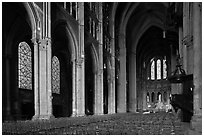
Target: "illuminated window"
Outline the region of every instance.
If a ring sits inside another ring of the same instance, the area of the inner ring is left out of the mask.
[[[157,79],[161,79],[161,60],[159,58],[157,61]]]
[[[52,59],[52,93],[60,94],[60,64],[58,59],[55,55]]]
[[[167,75],[167,69],[166,60],[163,60],[163,79],[166,79]]]
[[[151,62],[151,80],[154,80],[155,78],[155,61],[153,59]]]
[[[149,74],[147,78],[149,81],[149,79],[153,80],[158,79],[156,80],[165,79],[167,78],[167,70],[166,57],[163,58],[165,59],[160,59],[152,58],[150,61],[150,70],[149,68],[150,72],[150,76]],[[156,71],[155,73],[155,69],[156,67]]]
[[[25,89],[29,89],[32,90],[32,63],[31,50],[29,45],[25,42],[21,42],[19,45],[18,50],[18,73],[19,79],[18,83],[19,88]]]
[[[159,91],[157,95],[157,99],[160,103],[161,101],[161,97],[162,99],[161,94]]]

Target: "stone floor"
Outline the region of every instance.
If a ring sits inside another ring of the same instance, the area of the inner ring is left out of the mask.
[[[24,134],[39,135],[43,134],[50,135],[108,135],[126,135],[124,134],[131,135],[186,135],[190,124],[181,122],[175,118],[175,116],[171,113],[159,112],[157,113],[148,113],[150,114],[135,113],[117,114],[98,116],[90,116],[82,117],[60,118],[52,120],[46,121],[21,121],[13,123],[2,123],[2,134]]]

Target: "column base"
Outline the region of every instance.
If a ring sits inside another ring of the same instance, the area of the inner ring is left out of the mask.
[[[124,109],[119,109],[118,108],[117,113],[126,113],[128,112]]]
[[[99,115],[97,116],[104,115],[103,113],[102,113],[96,113],[93,115]]]
[[[110,112],[107,114],[115,114],[117,112]]]
[[[202,133],[202,115],[194,115],[192,118],[191,122],[191,126],[189,132],[187,133],[192,134],[201,135]]]
[[[81,117],[85,116],[85,114],[72,114],[71,117]]]
[[[33,121],[38,120],[50,120],[55,118],[54,115],[34,115],[32,119]]]

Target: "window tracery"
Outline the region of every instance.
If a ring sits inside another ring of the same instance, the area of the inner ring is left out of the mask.
[[[60,94],[60,63],[57,57],[55,55],[52,59],[52,93]]]
[[[29,45],[25,42],[21,42],[19,45],[18,50],[18,78],[19,76],[18,80],[18,84],[19,88],[32,90],[32,62],[31,49]]]
[[[161,79],[161,60],[159,58],[157,61],[157,78],[158,80]]]
[[[165,79],[167,78],[167,66],[166,62],[167,62],[165,58],[164,59],[158,58],[152,58],[150,61],[150,73],[147,77],[147,80],[149,80],[149,76],[151,80],[155,80],[156,78],[156,80]],[[149,69],[148,72],[149,74]]]

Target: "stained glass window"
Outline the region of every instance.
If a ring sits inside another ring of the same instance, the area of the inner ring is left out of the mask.
[[[159,58],[157,61],[157,79],[161,79],[161,60]]]
[[[60,94],[60,64],[58,59],[55,55],[52,59],[52,93]]]
[[[163,60],[163,78],[164,80],[167,76],[167,69],[166,60]]]
[[[155,78],[155,61],[153,59],[151,62],[151,80],[154,80]]]
[[[21,42],[19,45],[18,50],[18,75],[19,79],[18,80],[18,84],[19,88],[26,89],[28,89],[32,90],[32,63],[31,50],[29,45],[25,42]]]

